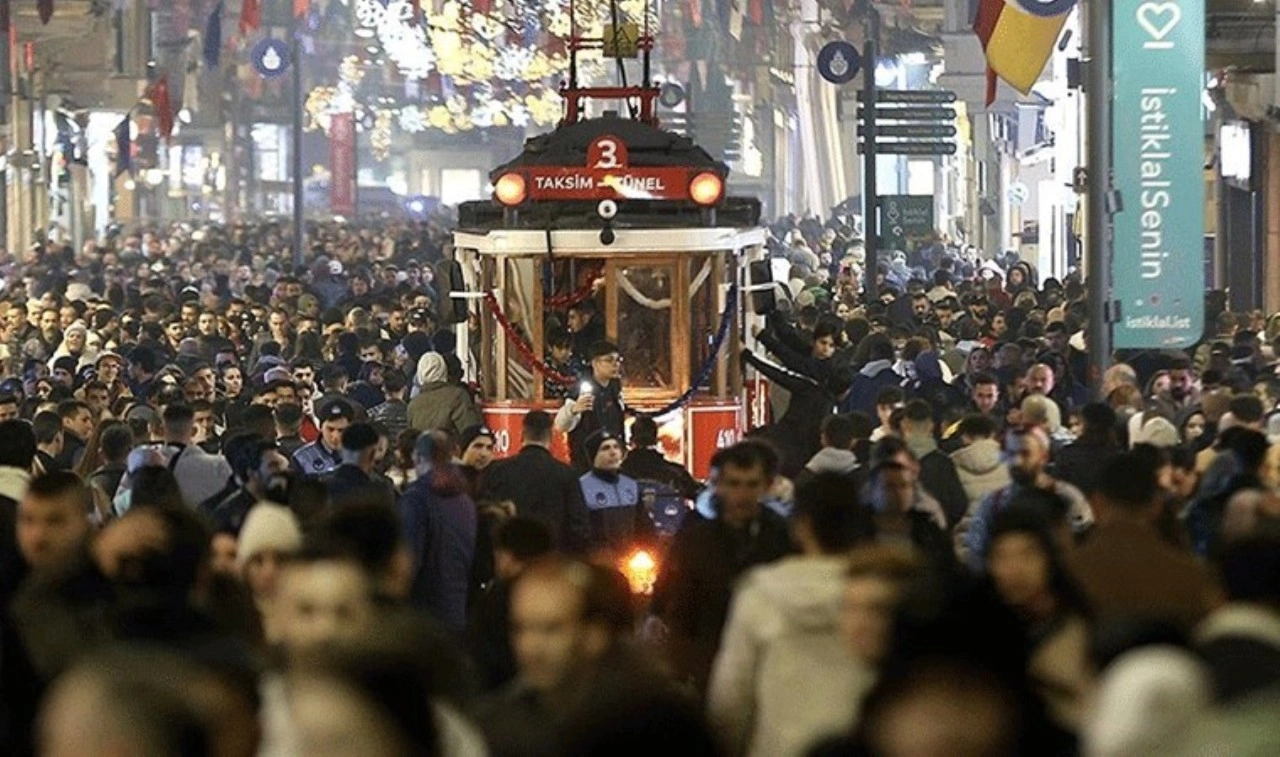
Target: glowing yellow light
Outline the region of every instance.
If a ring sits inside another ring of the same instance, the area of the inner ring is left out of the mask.
[[[689,187],[690,198],[698,205],[709,206],[719,202],[723,194],[723,180],[718,175],[708,172],[704,172],[696,175],[691,181]]]
[[[651,594],[655,585],[658,573],[658,566],[657,562],[650,553],[644,550],[637,550],[625,559],[622,566],[622,571],[628,580],[634,594]]]
[[[501,203],[507,206],[513,206],[518,205],[526,199],[526,182],[523,176],[517,173],[508,173],[501,176],[495,185],[495,197]]]

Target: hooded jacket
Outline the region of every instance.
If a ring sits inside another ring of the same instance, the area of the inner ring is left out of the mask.
[[[456,436],[469,427],[482,423],[482,418],[466,388],[447,382],[447,367],[444,357],[436,353],[430,352],[423,355],[419,362],[416,376],[420,386],[419,392],[408,406],[409,427],[419,432],[442,430]]]
[[[855,720],[858,702],[875,681],[874,673],[850,656],[837,629],[844,583],[844,561],[838,557],[793,557],[747,573],[735,596],[708,690],[709,718],[729,747],[729,754],[780,757],[805,754],[814,741],[849,729]]]
[[[981,439],[952,453],[951,458],[970,506],[986,496],[1009,485],[1011,481],[1008,469],[1003,460],[1000,444],[992,439]]]

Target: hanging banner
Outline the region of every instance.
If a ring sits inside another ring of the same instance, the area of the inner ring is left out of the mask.
[[[330,139],[330,163],[331,175],[330,198],[331,212],[335,215],[339,215],[349,218],[356,216],[356,167],[355,163],[356,133],[354,113],[339,113],[332,116],[329,135]]]
[[[1204,133],[1201,98],[1205,53],[1205,0],[1114,0],[1112,7],[1113,154],[1114,180],[1123,210],[1114,216],[1113,271],[1114,298],[1120,305],[1119,319],[1114,326],[1115,348],[1181,348],[1197,343],[1203,332],[1205,283],[1203,270],[1204,202],[1203,154]]]

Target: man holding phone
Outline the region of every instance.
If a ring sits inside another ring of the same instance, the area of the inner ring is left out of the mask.
[[[593,343],[588,354],[590,368],[577,386],[572,389],[569,397],[556,415],[555,425],[558,430],[569,433],[572,466],[582,474],[591,468],[592,457],[587,454],[585,442],[588,437],[602,429],[620,438],[624,436],[625,405],[622,400],[620,375],[622,358],[616,345],[605,340]]]

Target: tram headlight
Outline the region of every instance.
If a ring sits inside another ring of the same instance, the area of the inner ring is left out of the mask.
[[[518,173],[505,173],[495,182],[494,193],[497,200],[502,204],[509,207],[517,206],[524,202],[527,197],[527,184],[524,176]]]
[[[722,199],[724,191],[723,179],[718,175],[712,172],[702,172],[695,175],[691,180],[689,186],[689,197],[696,205],[709,206],[716,204]]]
[[[606,199],[600,202],[597,207],[597,212],[600,217],[607,221],[616,217],[618,212],[618,205],[614,200]]]

